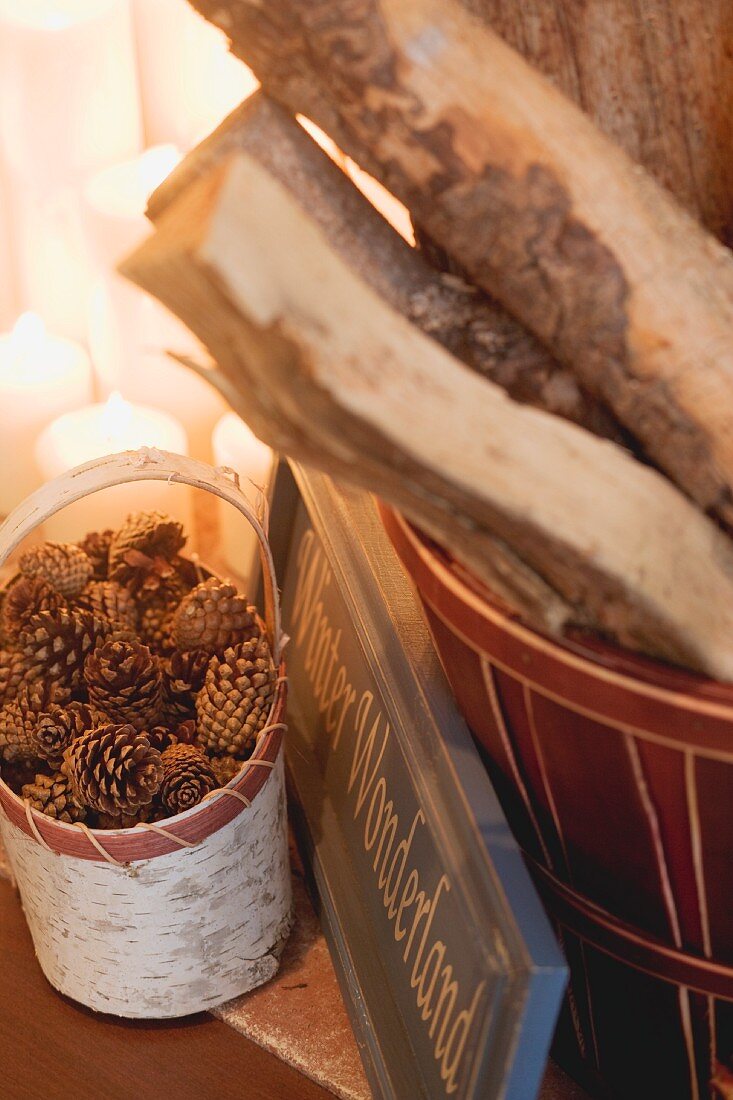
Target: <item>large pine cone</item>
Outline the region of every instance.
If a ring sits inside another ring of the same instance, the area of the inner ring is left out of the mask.
[[[114,533],[110,528],[100,532],[89,532],[79,544],[92,562],[92,578],[99,580],[106,580],[108,576],[109,559],[109,549]]]
[[[136,730],[141,731],[159,723],[162,710],[162,672],[159,660],[153,655],[148,647],[136,641],[113,641],[101,645],[87,659],[84,673],[91,704],[113,721],[131,724]]]
[[[180,813],[198,804],[205,795],[217,788],[216,776],[206,756],[196,745],[176,744],[169,748],[162,754],[163,774],[159,795],[163,807],[171,814]]]
[[[22,787],[22,797],[29,802],[32,808],[50,817],[63,822],[72,823],[86,820],[86,811],[75,799],[66,776],[60,773],[50,776],[41,774],[35,775],[35,781]]]
[[[265,725],[272,701],[275,686],[276,674],[266,639],[261,637],[227,649],[222,658],[215,656],[211,659],[204,686],[196,698],[198,740],[212,756],[228,755],[244,758],[252,752],[258,733]]]
[[[73,701],[63,707],[52,703],[46,711],[40,714],[32,733],[31,740],[39,759],[46,761],[51,767],[60,768],[65,751],[72,742],[83,733],[99,723],[99,717],[91,707],[84,703]]]
[[[83,609],[68,610],[62,609],[55,612],[45,611],[33,616],[19,635],[19,647],[23,657],[27,679],[60,683],[76,690],[82,683],[84,663],[98,642],[110,632],[112,624]]]
[[[181,524],[160,513],[152,512],[131,514],[112,540],[109,551],[109,577],[138,594],[153,594],[164,581],[175,573],[174,559],[186,541]]]
[[[91,580],[86,586],[80,595],[77,602],[79,606],[93,612],[98,617],[107,619],[126,630],[136,631],[138,626],[138,615],[135,600],[127,589],[113,581]]]
[[[195,697],[203,686],[210,659],[210,655],[204,650],[194,650],[186,653],[174,652],[168,660],[164,662],[163,669],[164,711],[167,720],[172,723],[184,721],[195,716]]]
[[[0,654],[0,706],[4,706],[15,698],[19,686],[25,675],[25,665],[21,654],[13,650],[1,649]]]
[[[27,576],[38,576],[55,588],[67,599],[73,598],[80,593],[92,575],[92,563],[84,551],[78,545],[47,542],[31,548],[20,557],[19,566],[21,573]]]
[[[107,724],[84,733],[66,749],[62,771],[69,779],[71,789],[78,802],[92,810],[117,817],[123,814],[134,814],[139,808],[150,804],[158,791],[163,774],[161,754],[151,746],[146,735],[137,731],[129,724]]]
[[[234,584],[210,578],[195,588],[181,601],[171,620],[171,634],[175,647],[182,652],[201,648],[211,653],[221,653],[228,647],[258,636],[260,632],[255,608],[247,603],[246,597],[239,595]]]
[[[43,611],[60,611],[65,605],[65,600],[61,593],[40,576],[30,576],[20,575],[7,590],[2,609],[2,624],[4,635],[10,642],[17,641],[19,634],[28,624],[32,616]]]

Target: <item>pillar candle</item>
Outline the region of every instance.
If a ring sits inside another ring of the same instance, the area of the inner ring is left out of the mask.
[[[229,52],[225,35],[191,8],[185,0],[134,0],[134,12],[146,137],[149,143],[174,142],[187,151],[217,126],[219,122],[259,85],[250,69]]]
[[[244,421],[234,413],[226,413],[216,426],[213,436],[213,452],[216,465],[231,468],[239,475],[241,488],[256,511],[264,500],[269,500],[274,464],[274,455],[271,449],[259,440]],[[259,576],[259,543],[253,529],[241,515],[225,501],[218,499],[222,555],[228,567],[243,584],[249,596],[253,599]]]
[[[139,156],[104,169],[89,179],[84,191],[85,223],[90,253],[97,269],[89,317],[89,342],[104,397],[113,390],[120,390],[126,398],[168,410],[184,423],[193,456],[209,460],[212,429],[224,410],[222,399],[209,385],[166,355],[168,349],[201,359],[202,348],[185,327],[157,301],[119,276],[114,267],[152,231],[144,213],[148,196],[177,164],[181,154],[170,144],[151,148]]]
[[[81,182],[92,171],[136,152],[142,144],[142,127],[129,0],[0,0],[0,146],[5,167],[14,233],[21,302],[41,313],[55,332],[84,337],[89,283],[81,216]]]
[[[89,359],[82,347],[69,340],[48,335],[41,319],[32,314],[24,314],[18,320],[12,332],[0,336],[0,513],[6,514],[40,483],[34,457],[34,445],[40,432],[47,423],[61,414],[89,401],[92,395],[92,374]]]
[[[188,453],[185,429],[175,418],[160,410],[131,404],[114,393],[106,403],[92,404],[63,415],[47,426],[38,439],[35,450],[38,468],[43,480],[49,480],[82,463],[108,454],[147,446],[182,454]],[[191,491],[185,486],[154,481],[145,481],[120,485],[89,496],[63,509],[44,524],[45,536],[60,541],[73,541],[92,530],[118,527],[129,513],[145,510],[157,510],[171,515],[182,521],[187,532],[192,532]]]

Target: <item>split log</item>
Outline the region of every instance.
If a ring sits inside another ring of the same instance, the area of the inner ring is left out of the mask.
[[[463,4],[577,104],[609,136],[714,233],[730,244],[733,226],[733,22],[729,0],[644,0],[643,8],[634,0],[511,0],[462,0]],[[299,35],[295,6],[279,4],[256,5],[245,0],[191,0],[196,8],[226,31],[236,54],[253,65],[269,91],[291,105],[310,94],[317,70],[309,66],[307,55],[296,55]]]
[[[539,73],[455,0],[273,0],[265,5],[243,0],[196,0],[198,8],[230,35],[236,52],[249,61],[267,89],[290,108],[309,116],[407,206],[427,233],[465,268],[472,279],[501,302],[614,411],[654,461],[703,508],[733,526],[733,258]]]
[[[336,254],[307,210],[250,154],[240,153],[190,186],[161,216],[155,235],[125,263],[124,272],[181,316],[255,405],[255,428],[283,449],[375,487],[482,573],[485,535],[502,540],[583,619],[629,645],[728,679],[733,677],[733,552],[726,537],[667,481],[616,446],[544,412],[514,403],[499,388],[474,373],[394,311]]]
[[[148,213],[153,220],[159,219],[165,209],[189,184],[238,149],[250,153],[312,213],[333,249],[391,305],[473,369],[500,385],[516,400],[539,407],[588,427],[594,433],[629,446],[632,441],[602,404],[581,388],[571,371],[561,365],[503,309],[462,279],[435,273],[416,250],[407,245],[291,116],[260,92],[235,110],[208,139],[195,149],[153,194]]]

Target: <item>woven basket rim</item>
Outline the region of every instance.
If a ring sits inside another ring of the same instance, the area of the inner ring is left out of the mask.
[[[54,512],[77,499],[123,481],[150,480],[176,480],[221,497],[238,509],[252,525],[261,543],[261,559],[265,575],[266,627],[278,673],[278,683],[265,728],[268,732],[259,741],[239,776],[196,806],[151,827],[141,826],[119,830],[101,830],[55,820],[33,809],[0,778],[0,804],[9,820],[34,840],[61,855],[102,862],[125,862],[152,858],[198,844],[244,811],[254,800],[269,777],[282,751],[287,693],[286,667],[281,655],[282,641],[277,583],[268,538],[230,471],[220,470],[186,457],[144,448],[137,452],[127,452],[86,463],[49,482],[15,509],[0,527],[0,564],[4,563],[21,541]],[[217,575],[199,563],[202,572]]]

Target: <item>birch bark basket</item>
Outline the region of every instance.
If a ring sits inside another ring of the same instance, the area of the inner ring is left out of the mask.
[[[99,489],[131,480],[174,480],[213,492],[235,506],[250,521],[260,540],[265,590],[265,619],[275,661],[280,665],[281,681],[268,722],[253,755],[237,778],[193,809],[166,820],[163,825],[95,832],[83,826],[62,824],[32,810],[0,780],[0,831],[18,887],[39,961],[48,980],[60,992],[98,1011],[139,1018],[170,1018],[205,1010],[258,986],[274,975],[291,926],[291,890],[287,838],[282,742],[285,694],[277,585],[266,534],[236,483],[225,472],[180,456],[146,450],[111,456],[82,466],[49,483],[17,508],[0,528],[0,565],[38,524],[65,505]]]

